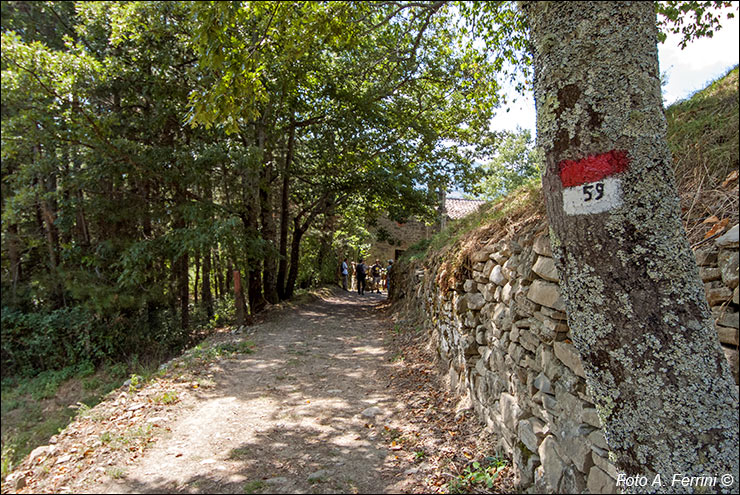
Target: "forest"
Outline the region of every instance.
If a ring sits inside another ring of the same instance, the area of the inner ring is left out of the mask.
[[[494,57],[457,27],[460,13],[443,3],[256,2],[2,2],[2,375],[30,373],[146,352],[160,356],[191,343],[201,330],[232,317],[242,325],[267,305],[291,298],[296,289],[334,280],[339,260],[369,242],[367,228],[382,212],[399,221],[413,215],[431,220],[439,189],[472,187],[481,173],[470,165],[493,147],[496,136],[484,125],[501,102],[497,90],[504,62],[525,58],[517,11],[509,7],[486,12],[511,21],[506,48]]]
[[[158,357],[191,343],[203,330],[233,317],[240,326],[268,305],[292,298],[295,290],[333,281],[342,256],[356,257],[370,242],[369,228],[382,213],[400,222],[413,216],[433,224],[438,193],[454,189],[496,197],[539,173],[535,157],[521,145],[529,136],[490,131],[487,122],[509,104],[500,89],[504,83],[531,90],[531,62],[523,13],[509,2],[6,2],[2,6],[2,376],[30,373],[146,352]],[[709,17],[673,27],[687,38],[710,35],[718,19]],[[524,161],[518,169],[494,163],[487,171],[476,166],[498,149]],[[659,9],[664,28],[694,8],[668,2]]]

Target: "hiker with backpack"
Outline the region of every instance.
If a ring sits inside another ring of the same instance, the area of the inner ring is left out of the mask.
[[[358,294],[363,295],[365,290],[365,283],[367,267],[363,262],[363,258],[360,258],[358,263],[356,266],[356,272],[357,286]]]
[[[375,264],[371,266],[370,271],[371,275],[373,278],[373,282],[374,288],[377,293],[381,293],[381,282],[382,268],[378,259],[377,258]]]

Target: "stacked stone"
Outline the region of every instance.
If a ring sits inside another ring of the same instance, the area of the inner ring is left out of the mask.
[[[559,277],[552,258],[546,224],[542,223],[512,239],[488,245],[472,255],[472,274],[445,294],[436,283],[446,275],[414,270],[407,280],[414,283],[417,304],[423,302],[426,323],[442,364],[447,367],[451,388],[462,395],[469,395],[475,410],[499,439],[499,449],[511,456],[520,478],[520,488],[531,492],[616,493],[617,470],[610,461],[598,413],[590,397],[579,355],[571,342],[564,305],[558,286]],[[696,252],[707,289],[707,296],[715,316],[719,336],[737,379],[738,313],[738,242],[736,226],[734,236],[723,236],[712,249]]]
[[[740,383],[738,354],[740,314],[739,296],[738,253],[739,245],[737,224],[724,235],[718,238],[711,247],[704,247],[696,250],[695,253],[701,278],[704,283],[707,300],[710,306],[722,348],[729,362],[736,384]]]

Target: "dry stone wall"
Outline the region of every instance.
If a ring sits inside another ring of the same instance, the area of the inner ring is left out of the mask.
[[[558,286],[559,277],[552,258],[546,224],[541,222],[508,239],[486,245],[471,256],[472,265],[467,280],[460,280],[447,292],[441,290],[441,282],[448,274],[411,264],[402,275],[397,296],[406,298],[411,306],[422,307],[423,320],[437,351],[439,360],[449,377],[450,386],[461,396],[469,396],[475,411],[497,437],[499,450],[511,456],[520,477],[521,488],[531,492],[596,493],[616,493],[617,472],[610,460],[598,413],[591,399],[578,353],[571,342],[565,307]],[[696,251],[697,260],[723,348],[738,383],[738,229],[737,225],[730,233]]]

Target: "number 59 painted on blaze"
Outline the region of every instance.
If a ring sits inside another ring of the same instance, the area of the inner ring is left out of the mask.
[[[566,214],[571,215],[596,214],[611,210],[623,204],[622,197],[621,180],[616,176],[626,170],[629,162],[626,152],[616,150],[596,155],[591,155],[578,161],[564,160],[559,164],[560,177],[563,184],[563,207]]]

